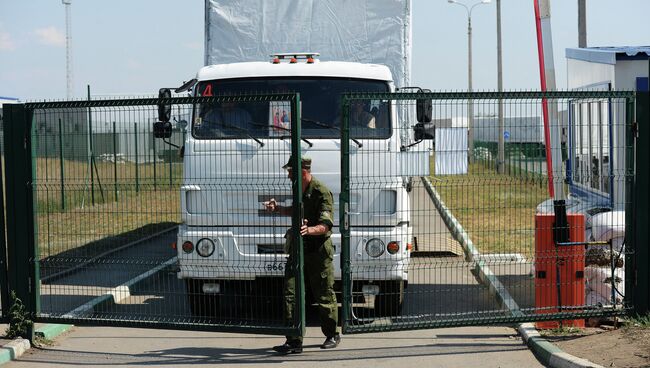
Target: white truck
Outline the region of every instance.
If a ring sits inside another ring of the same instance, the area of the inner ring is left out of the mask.
[[[263,202],[273,197],[285,206],[291,205],[291,186],[282,167],[290,155],[291,149],[287,121],[281,115],[292,113],[279,102],[250,102],[234,106],[197,104],[193,112],[191,131],[184,143],[184,176],[181,188],[181,206],[182,220],[177,239],[179,268],[178,277],[186,282],[191,309],[195,315],[205,315],[217,310],[224,293],[233,287],[254,294],[261,288],[276,285],[280,294],[282,282],[268,283],[272,279],[279,281],[283,279],[286,256],[283,249],[285,232],[291,225],[291,216],[277,216],[265,212]],[[413,144],[413,128],[405,132],[398,116],[406,116],[394,100],[367,100],[363,107],[375,125],[352,130],[350,148],[350,174],[352,185],[350,196],[351,249],[350,254],[355,302],[360,306],[393,314],[400,313],[403,301],[403,290],[407,285],[412,238],[408,190],[409,176],[429,175],[429,154],[421,144]],[[312,159],[312,173],[333,192],[335,210],[333,235],[336,290],[341,290],[341,243],[338,202],[341,189],[340,154],[341,94],[345,92],[394,92],[395,88],[389,68],[381,65],[346,62],[321,62],[314,53],[272,55],[272,60],[206,66],[197,73],[193,96],[238,95],[248,93],[296,92],[300,94],[302,154]],[[370,187],[355,186],[355,177],[381,179]],[[210,116],[231,117],[231,121],[209,127]],[[373,159],[385,161],[380,165],[368,165]]]

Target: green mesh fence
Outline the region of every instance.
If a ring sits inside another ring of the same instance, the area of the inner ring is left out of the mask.
[[[31,153],[35,259],[32,263],[41,282],[34,309],[39,320],[76,323],[204,329],[298,335],[304,327],[304,298],[295,297],[293,316],[286,317],[283,291],[286,261],[284,236],[292,236],[300,244],[300,236],[291,232],[292,220],[299,220],[301,198],[293,199],[300,186],[300,177],[290,181],[282,167],[292,155],[300,157],[298,96],[294,94],[276,94],[172,99],[136,99],[26,104],[27,121],[11,123],[31,124]],[[155,138],[154,123],[158,121],[159,106],[171,106],[171,137]],[[301,247],[296,245],[292,257],[296,260],[286,273],[296,279],[296,294],[302,294]],[[290,208],[280,216],[266,211],[264,203],[272,198],[281,198]],[[279,109],[286,115],[282,126],[273,126],[272,112]]]
[[[41,322],[220,330],[280,334],[304,334],[306,313],[315,313],[324,299],[319,293],[332,275],[314,271],[323,259],[331,261],[339,316],[345,333],[532,321],[580,325],[586,317],[624,314],[633,307],[629,298],[630,259],[635,249],[622,239],[632,213],[631,184],[635,174],[632,126],[634,96],[629,92],[389,93],[387,85],[366,81],[355,87],[355,81],[256,80],[241,86],[235,81],[198,84],[199,95],[210,89],[235,92],[230,96],[157,99],[137,99],[33,103],[11,107],[5,115],[5,150],[8,199],[9,281]],[[283,166],[298,167],[301,155],[310,158],[309,172],[332,197],[331,209],[313,211],[313,190],[302,186],[303,176],[290,177]],[[170,106],[170,137],[154,137],[159,108]],[[548,195],[549,182],[565,204],[567,222],[555,221],[556,210]],[[325,224],[332,236],[300,235],[300,225],[307,218],[307,226]],[[551,145],[547,147],[544,128],[545,110],[549,117]],[[297,93],[240,95],[248,91],[292,91]],[[549,155],[556,163],[550,174],[546,159]],[[340,95],[356,88],[368,92]],[[296,280],[288,293],[287,280]]]
[[[559,93],[361,93],[344,95],[342,163],[341,221],[349,225],[342,230],[342,251],[344,283],[344,332],[351,333],[462,325],[544,321],[540,326],[584,326],[584,317],[624,314],[631,305],[625,297],[625,256],[633,251],[624,242],[626,211],[632,206],[628,181],[633,175],[632,94],[627,92]],[[566,221],[556,220],[553,200],[549,200],[549,182],[554,186],[555,198],[564,200]],[[549,135],[555,143],[546,149],[543,112],[548,111]],[[556,162],[550,176],[547,170],[546,151]]]

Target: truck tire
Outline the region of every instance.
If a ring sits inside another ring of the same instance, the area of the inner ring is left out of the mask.
[[[402,308],[404,296],[404,281],[385,281],[380,284],[380,290],[379,295],[376,296],[375,301],[375,317],[385,317],[400,316],[402,312]]]
[[[217,295],[211,295],[203,293],[202,288],[203,284],[203,280],[197,279],[186,279],[186,286],[188,301],[192,316],[203,318],[213,318],[217,316],[220,309],[220,297]]]

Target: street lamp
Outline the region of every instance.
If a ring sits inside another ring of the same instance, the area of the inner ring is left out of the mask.
[[[468,24],[468,92],[473,92],[472,81],[472,36],[471,15],[474,8],[479,5],[491,3],[491,0],[483,0],[469,7],[466,5],[456,0],[448,0],[448,3],[458,5],[463,7],[467,10]],[[469,161],[473,162],[474,139],[473,128],[473,103],[472,99],[469,99],[468,104],[468,139]]]

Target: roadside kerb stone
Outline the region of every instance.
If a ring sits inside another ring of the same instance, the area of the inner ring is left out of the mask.
[[[491,292],[502,305],[506,307],[513,316],[521,316],[522,314],[518,305],[506,289],[481,258],[480,252],[476,248],[469,236],[460,223],[448,209],[427,177],[421,177],[427,191],[449,230],[462,247],[464,251],[466,260],[476,263],[475,270],[480,282],[487,286]],[[592,363],[587,360],[566,353],[542,337],[532,323],[523,323],[518,325],[518,330],[529,348],[534,352],[545,365],[556,368],[565,368],[592,367],[603,368],[602,366]]]
[[[17,338],[2,346],[2,348],[0,351],[0,365],[16,359],[22,355],[26,351],[31,347],[29,340],[21,338]]]
[[[523,323],[519,325],[518,330],[526,343],[533,352],[539,357],[543,364],[557,368],[605,368],[602,366],[591,362],[585,359],[579,358],[565,352],[543,338],[536,329],[533,323]]]
[[[70,324],[47,324],[40,327],[35,330],[35,335],[41,338],[48,340],[52,340],[68,330],[74,326]]]

